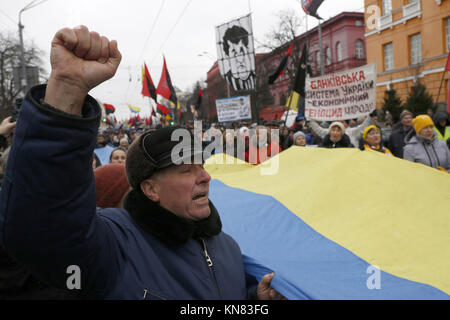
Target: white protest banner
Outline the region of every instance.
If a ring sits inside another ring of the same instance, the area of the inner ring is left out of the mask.
[[[309,119],[328,121],[343,120],[357,118],[369,114],[375,110],[376,106],[376,63],[353,69],[320,77],[312,78],[307,77],[305,88],[306,93],[305,106],[305,116]]]
[[[251,119],[251,111],[250,96],[237,96],[239,97],[234,97],[218,99],[216,100],[216,104],[218,120],[220,122],[234,121],[247,119]]]

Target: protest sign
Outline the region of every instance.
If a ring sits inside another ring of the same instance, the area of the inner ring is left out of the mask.
[[[369,114],[375,110],[376,106],[376,63],[353,69],[320,77],[312,78],[307,77],[306,82],[305,116],[310,119],[325,121],[343,120],[357,118]]]
[[[251,119],[251,111],[250,96],[237,96],[239,97],[234,97],[218,99],[216,100],[216,104],[218,119],[219,122],[236,121],[238,120]]]

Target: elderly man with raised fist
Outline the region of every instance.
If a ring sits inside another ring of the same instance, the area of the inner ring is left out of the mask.
[[[132,189],[125,200],[125,209],[111,208],[97,210],[92,160],[101,114],[99,104],[87,94],[91,89],[113,77],[122,58],[116,42],[80,26],[73,29],[63,29],[57,32],[52,42],[51,55],[52,71],[47,85],[36,86],[29,91],[23,103],[12,144],[8,167],[4,178],[0,199],[0,243],[12,257],[29,268],[39,279],[54,286],[78,292],[80,297],[97,299],[284,299],[271,285],[274,273],[266,274],[259,283],[245,275],[241,252],[236,242],[221,230],[222,225],[217,211],[208,196],[210,177],[201,164],[177,163],[169,155],[174,146],[171,135],[175,128],[165,128],[144,134],[130,147],[126,170]],[[187,151],[182,156],[190,159],[194,154]]]

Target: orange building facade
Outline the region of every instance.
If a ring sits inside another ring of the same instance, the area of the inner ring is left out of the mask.
[[[367,64],[377,62],[377,108],[382,108],[386,90],[395,89],[399,97],[405,102],[414,83],[418,81],[425,84],[434,101],[438,101],[442,105],[447,105],[449,100],[449,73],[444,71],[450,46],[450,0],[365,0],[365,8]],[[445,78],[438,99],[438,94],[442,78]]]

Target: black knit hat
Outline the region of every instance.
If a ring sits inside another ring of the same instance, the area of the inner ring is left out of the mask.
[[[201,142],[194,143],[195,138],[189,129],[179,126],[170,126],[147,132],[143,134],[131,144],[127,152],[126,167],[127,178],[131,187],[138,190],[142,181],[152,176],[154,172],[163,169],[172,165],[179,165],[185,163],[194,163],[198,161],[203,164],[203,151]]]

